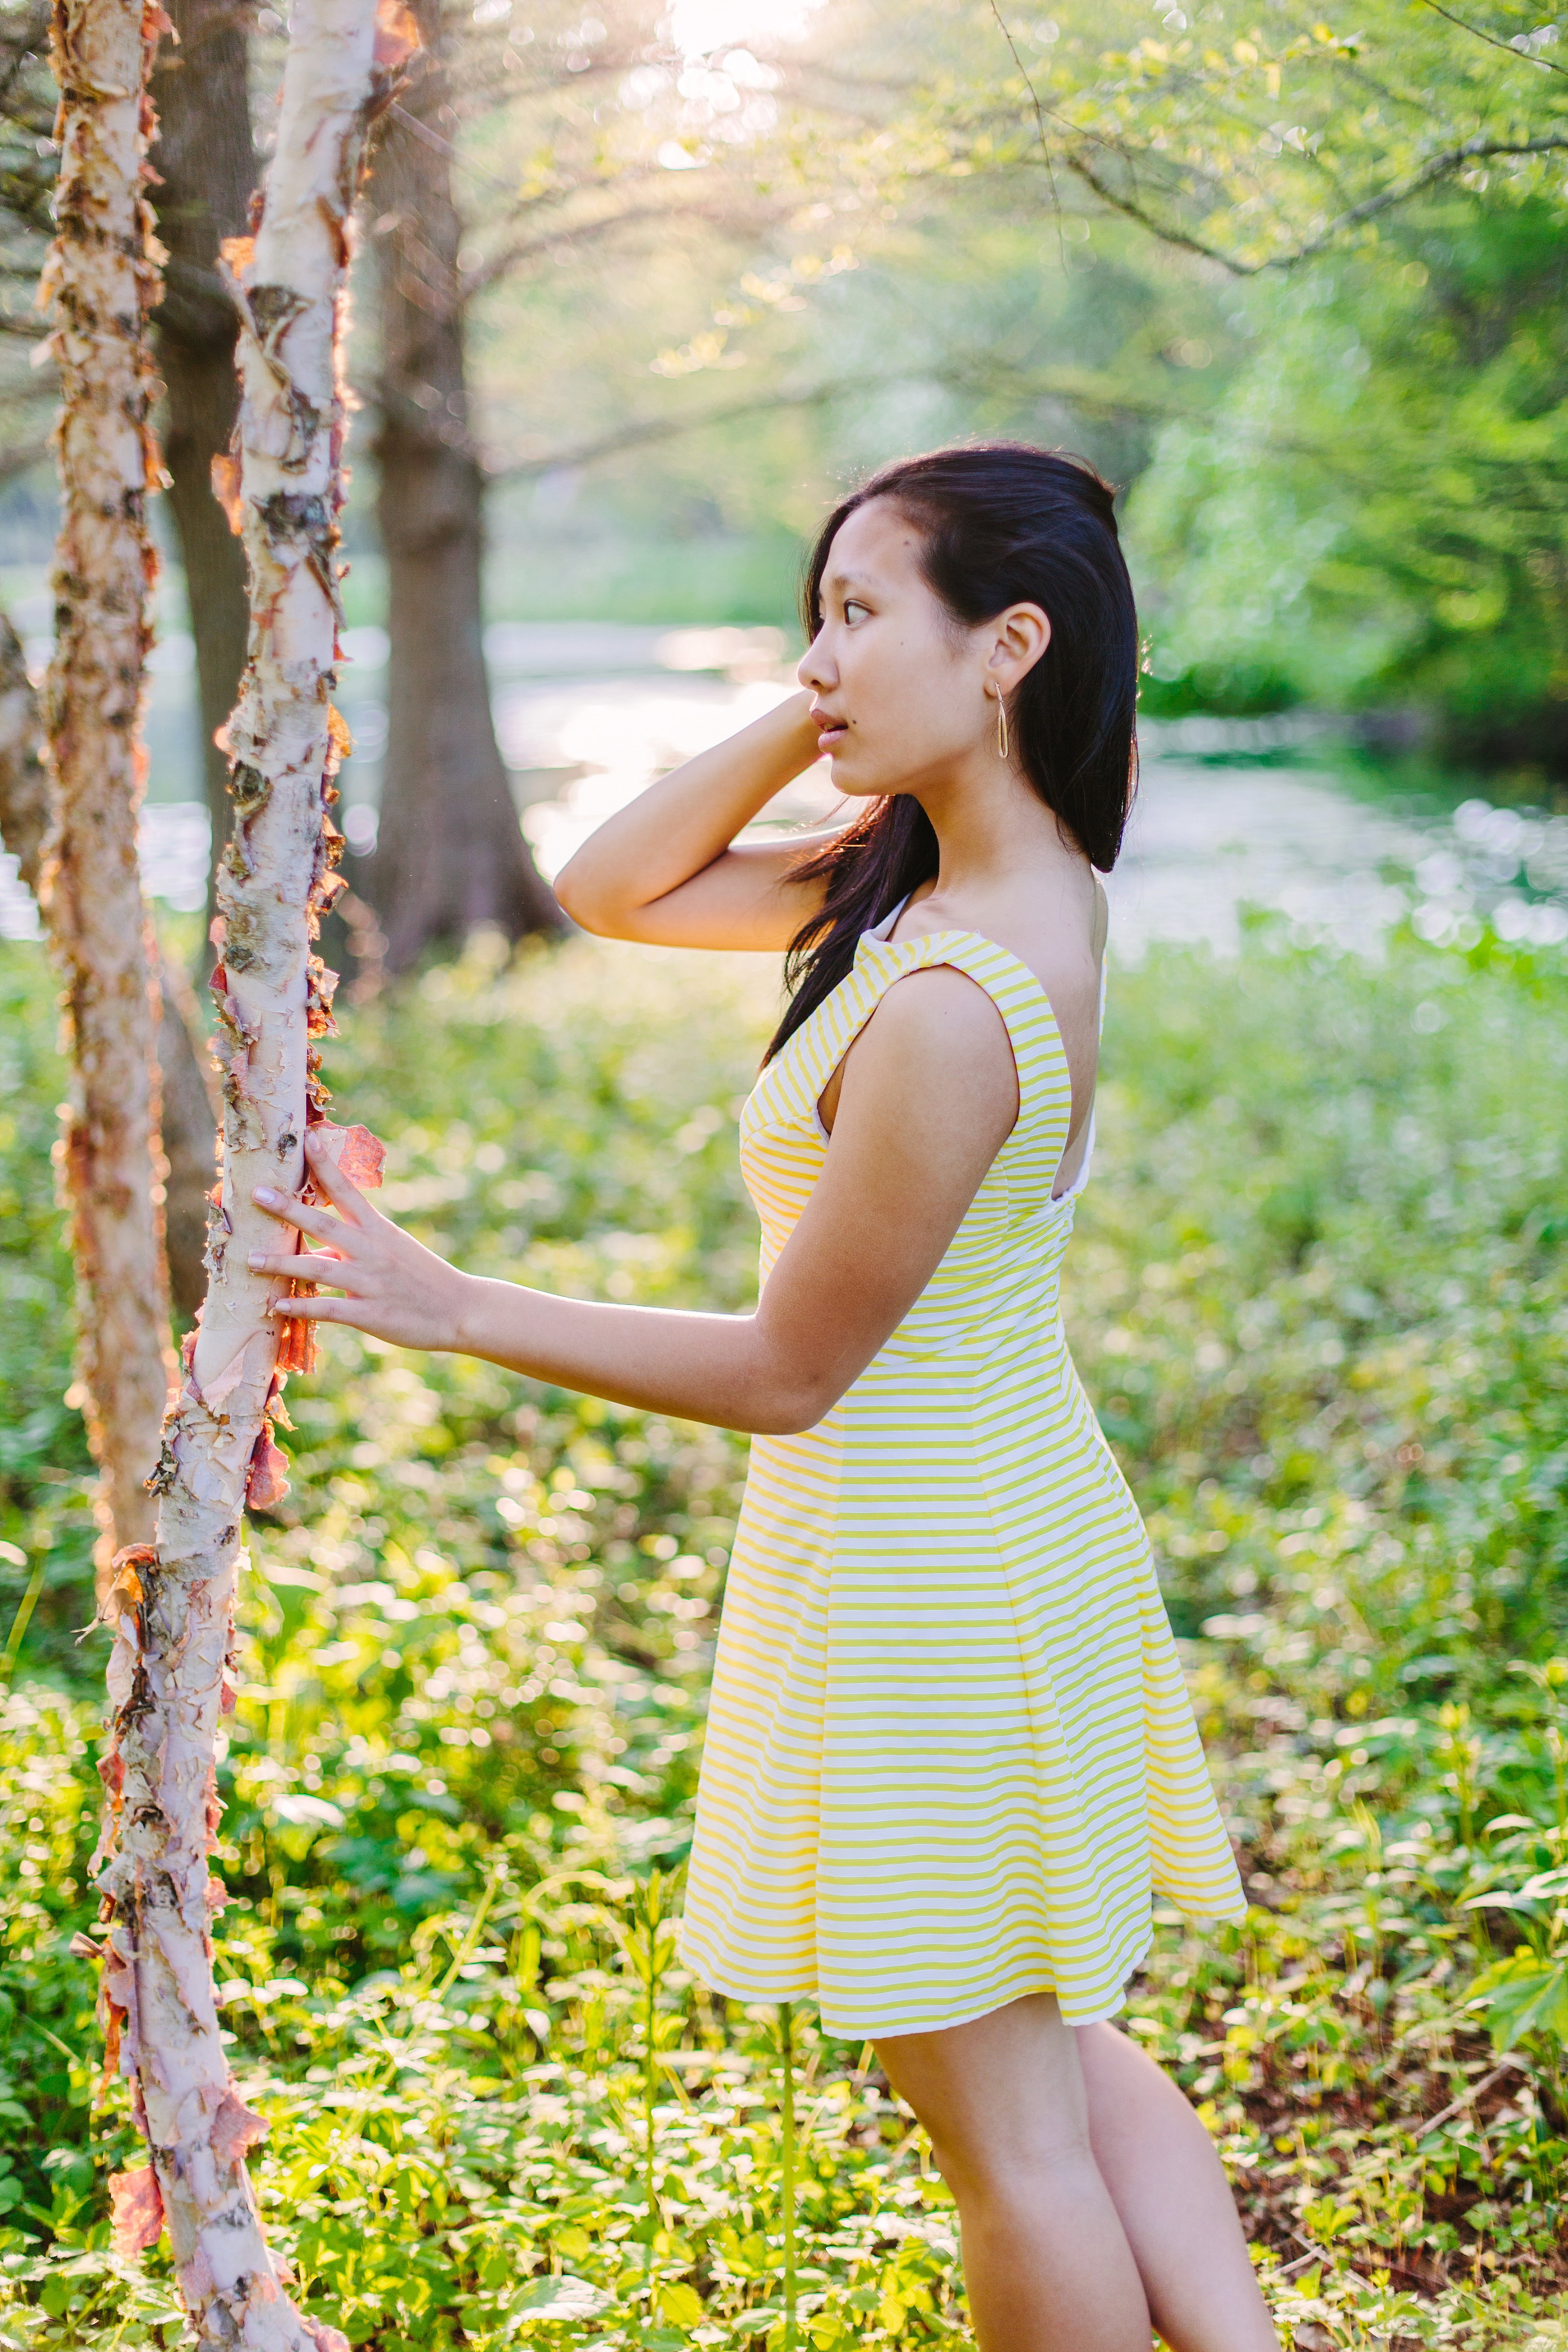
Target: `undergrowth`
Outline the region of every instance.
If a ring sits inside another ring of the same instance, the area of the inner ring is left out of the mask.
[[[1166,950],[1113,984],[1097,1168],[1068,1260],[1074,1351],[1150,1521],[1253,1905],[1245,1928],[1199,1939],[1163,1912],[1126,2021],[1194,2096],[1233,2172],[1281,2330],[1300,2347],[1568,2345],[1559,2208],[1568,2183],[1568,979],[1489,942],[1467,956],[1398,940],[1382,966],[1294,948],[1263,929],[1236,966]],[[868,2051],[827,2041],[808,2012],[745,2011],[708,1995],[679,1969],[669,1923],[689,1829],[705,1683],[744,1454],[736,1440],[331,1332],[322,1375],[291,1386],[293,1492],[252,1528],[242,1687],[224,1762],[218,1976],[241,2088],[272,2125],[252,2168],[311,2313],[373,2351],[753,2344],[848,2347],[964,2340],[952,2202]],[[89,1613],[88,1464],[68,1390],[68,1286],[48,1167],[58,1093],[51,989],[36,949],[0,949],[0,1568],[9,1679],[0,1836],[0,2344],[139,2352],[181,2334],[163,2253],[131,2269],[108,2252],[105,2181],[132,2148],[120,2092],[100,2095],[91,1969],[68,1947],[90,1918],[100,1643],[73,1641]],[[607,1297],[731,1307],[750,1297],[755,1236],[734,1163],[733,1121],[773,1007],[762,964],[582,945],[507,968],[485,947],[352,1015],[330,1071],[343,1107],[389,1140],[388,1209],[469,1266]],[[791,2162],[784,2150],[784,2034],[795,2093]]]

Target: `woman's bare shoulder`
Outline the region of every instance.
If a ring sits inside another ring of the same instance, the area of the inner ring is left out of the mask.
[[[902,975],[886,989],[864,1034],[868,1037],[879,1027],[885,1049],[940,1050],[955,1055],[999,1049],[1005,1055],[1009,1054],[1005,1019],[986,987],[958,965],[933,963]]]
[[[819,1115],[833,1132],[840,1094],[848,1072],[862,1099],[879,1101],[900,1117],[915,1100],[928,1097],[952,1109],[963,1104],[967,1116],[1001,1121],[997,1140],[1010,1129],[1017,1110],[1016,1069],[1008,1031],[1002,1013],[984,987],[958,967],[932,963],[893,980],[819,1097]]]

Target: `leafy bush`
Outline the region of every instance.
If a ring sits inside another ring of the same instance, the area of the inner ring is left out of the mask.
[[[1082,1205],[1067,1312],[1080,1363],[1149,1517],[1254,1902],[1245,1930],[1197,1939],[1163,1916],[1129,2021],[1196,2098],[1237,2179],[1276,2310],[1301,2344],[1548,2344],[1567,2277],[1555,2217],[1568,2182],[1568,1287],[1560,1207],[1568,1108],[1563,972],[1487,943],[1467,957],[1399,939],[1382,965],[1293,949],[1262,929],[1236,967],[1172,950],[1113,981],[1098,1174]],[[312,2311],[376,2352],[468,2346],[783,2345],[787,2294],[804,2346],[938,2344],[963,2336],[952,2212],[921,2139],[865,2052],[706,1995],[677,1965],[667,1913],[688,1835],[708,1656],[744,1456],[733,1439],[331,1332],[322,1375],[294,1386],[293,1493],[252,1531],[240,1695],[223,1765],[221,1988],[241,2084],[272,2123],[254,2169]],[[391,1146],[389,1208],[469,1265],[618,1297],[742,1305],[754,1256],[731,1131],[773,1004],[764,965],[584,946],[506,968],[484,948],[356,1014],[330,1076]],[[35,950],[0,961],[14,1071],[4,1137],[5,1429],[39,1431],[0,1462],[11,1609],[44,1577],[8,1705],[0,1839],[1,2344],[136,2350],[180,2333],[162,2254],[133,2273],[107,2251],[104,2181],[132,2145],[119,2095],[99,2105],[92,1976],[68,1942],[89,1921],[100,1654],[69,1638],[88,1613],[86,1461],[67,1388],[68,1284],[50,1195],[51,993]],[[785,2150],[781,2036],[789,2033],[795,2112]]]
[[[1167,425],[1131,497],[1131,535],[1156,646],[1156,685],[1235,697],[1237,679],[1273,679],[1280,700],[1430,713],[1441,752],[1453,765],[1540,769],[1560,782],[1568,761],[1559,573],[1539,520],[1542,481],[1560,478],[1564,435],[1563,236],[1554,207],[1534,196],[1487,206],[1456,192],[1413,206],[1375,242],[1304,270],[1254,278],[1232,326],[1250,350],[1203,413]]]

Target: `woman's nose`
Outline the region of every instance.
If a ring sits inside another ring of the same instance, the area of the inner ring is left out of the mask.
[[[797,667],[797,680],[804,687],[813,690],[828,690],[836,681],[836,668],[826,656],[824,633],[819,633],[807,648]]]

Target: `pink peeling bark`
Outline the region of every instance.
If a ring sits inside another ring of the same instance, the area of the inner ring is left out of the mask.
[[[158,1139],[157,965],[137,868],[136,826],[146,767],[141,729],[150,592],[158,567],[147,528],[147,497],[162,478],[149,422],[154,391],[146,319],[158,296],[160,258],[143,192],[152,115],[145,91],[153,51],[167,19],[142,0],[56,0],[50,56],[60,92],[56,227],[37,299],[56,321],[50,340],[62,381],[58,449],[63,506],[54,578],[58,638],[45,697],[47,754],[56,780],[54,824],[45,845],[40,893],[58,970],[74,1078],[60,1154],[79,1284],[79,1374],[90,1444],[100,1467],[100,1569],[113,1549],[151,1536],[153,1507],[145,1488],[174,1377],[162,1229],[164,1165]]]
[[[150,2179],[123,2175],[116,2191],[116,2230],[142,2244],[162,2213],[195,2344],[270,2352],[330,2352],[344,2339],[295,2310],[258,2217],[245,2155],[266,2125],[240,2099],[220,2042],[208,1919],[225,1898],[207,1864],[219,1817],[214,1763],[221,1717],[234,1705],[233,1620],[244,1510],[279,1499],[283,1462],[271,1438],[283,1376],[269,1305],[278,1286],[247,1271],[248,1250],[276,1230],[251,1204],[256,1184],[300,1187],[306,1123],[322,1118],[315,1040],[329,1028],[331,983],[311,945],[335,886],[332,777],[347,737],[330,702],[339,610],[335,552],[343,486],[341,346],[352,205],[365,128],[402,54],[395,25],[378,32],[374,0],[294,0],[274,163],[256,234],[225,248],[241,320],[238,447],[218,487],[247,547],[252,605],[248,660],[227,734],[235,824],[220,866],[216,997],[225,1097],[223,1174],[211,1223],[208,1292],[153,1485],[161,1499],[155,1545],[121,1557],[102,1612],[115,1629],[109,1683],[116,1711],[104,1774],[111,1808],[97,1866],[110,1916],[101,1991],[111,2060],[132,2082],[132,2113],[148,2143]]]

